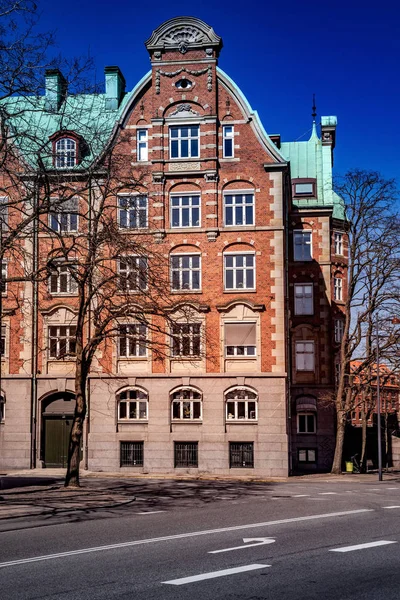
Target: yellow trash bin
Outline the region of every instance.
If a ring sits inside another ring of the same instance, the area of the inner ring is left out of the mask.
[[[352,473],[353,471],[353,463],[350,461],[346,461],[345,463],[346,469],[346,473]]]

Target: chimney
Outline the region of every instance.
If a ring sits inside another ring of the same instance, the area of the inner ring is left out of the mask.
[[[65,98],[67,89],[67,82],[59,69],[55,68],[56,69],[47,69],[45,72],[45,110],[52,112],[57,112]]]
[[[126,84],[124,76],[118,66],[107,66],[105,69],[105,106],[106,110],[116,110],[119,106],[122,98],[125,92],[125,86]]]
[[[330,147],[331,166],[333,166],[333,151],[335,147],[336,137],[337,116],[321,116],[321,132],[322,146]]]

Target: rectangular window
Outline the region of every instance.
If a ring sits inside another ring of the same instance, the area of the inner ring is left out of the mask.
[[[65,201],[61,201],[57,199],[52,199],[52,209],[49,215],[49,227],[56,232],[61,233],[78,232],[78,226],[79,198],[72,198]]]
[[[296,354],[296,371],[314,371],[315,364],[314,355],[314,341],[308,341],[306,342],[296,342],[295,346]]]
[[[119,274],[120,290],[124,292],[137,292],[147,289],[147,257],[132,256],[128,256],[119,259]]]
[[[294,284],[295,306],[295,315],[313,315],[313,284]]]
[[[8,198],[6,197],[0,197],[0,226],[3,231],[9,230],[8,229]]]
[[[146,228],[148,223],[148,200],[147,195],[133,195],[131,196],[118,196],[118,224],[121,229],[133,229]]]
[[[77,282],[73,275],[74,265],[62,264],[56,266],[50,277],[49,283],[50,293],[55,295],[58,294],[64,294],[66,295],[71,294],[75,294],[77,291]]]
[[[225,226],[233,226],[254,225],[254,193],[236,193],[234,194],[224,194],[224,216]]]
[[[311,198],[309,197],[316,198],[316,179],[298,179],[296,180],[292,180],[293,192],[293,196],[296,197]]]
[[[308,261],[312,260],[312,231],[293,231],[294,253],[294,261]]]
[[[137,129],[137,161],[148,161],[148,129]]]
[[[2,294],[6,294],[7,292],[7,281],[8,265],[6,261],[2,261],[1,264],[1,277],[0,290]]]
[[[201,224],[200,219],[200,196],[196,195],[186,195],[182,196],[171,196],[171,228],[200,227]]]
[[[297,424],[298,428],[297,429],[298,433],[312,433],[312,434],[316,433],[316,419],[314,413],[299,413],[297,416]]]
[[[143,466],[143,454],[144,442],[121,442],[120,447],[120,467],[129,466]]]
[[[179,356],[186,357],[198,357],[200,354],[200,347],[201,325],[197,323],[195,324],[177,324],[172,327],[172,355],[175,357]]]
[[[234,157],[234,125],[224,125],[223,128],[223,158],[230,158]]]
[[[255,254],[226,254],[224,258],[225,264],[225,290],[255,289]]]
[[[317,457],[316,459],[317,454],[315,453],[317,453],[316,449],[312,448],[301,448],[303,449],[298,449],[298,462],[303,463],[316,463]]]
[[[0,350],[0,356],[3,357],[5,356],[6,352],[6,327],[4,324],[1,328]]]
[[[177,158],[198,158],[200,155],[199,151],[200,147],[199,125],[193,126],[170,126],[170,158],[174,159]]]
[[[135,324],[127,324],[125,325],[120,325],[118,335],[118,344],[119,356],[124,358],[139,357],[145,357],[147,354],[147,347],[146,343],[147,335],[147,329],[145,325]]]
[[[74,357],[76,353],[76,326],[49,326],[49,358],[56,359],[61,359]]]
[[[334,300],[338,301],[342,301],[342,279],[339,277],[334,277]]]
[[[174,468],[198,468],[198,442],[174,442]]]
[[[336,255],[343,255],[343,234],[339,232],[334,232],[334,250]]]
[[[200,255],[171,255],[171,272],[172,290],[200,290],[201,286],[201,259]]]
[[[256,323],[244,323],[225,323],[225,354],[230,357],[235,356],[256,357]]]
[[[343,337],[344,331],[344,321],[341,319],[335,319],[334,322],[334,338],[336,343],[341,343]]]
[[[253,442],[230,442],[229,447],[229,454],[230,468],[254,468],[254,446]]]

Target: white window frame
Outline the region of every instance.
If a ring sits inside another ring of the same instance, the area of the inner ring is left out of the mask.
[[[239,323],[236,321],[224,321],[224,336],[225,358],[229,359],[236,358],[246,358],[257,359],[257,343],[254,345],[243,345],[231,346],[226,344],[226,332],[225,327],[228,325],[236,325]],[[240,323],[251,325],[254,325],[256,332],[257,337],[257,321],[253,321],[240,321]],[[233,354],[228,354],[228,348],[233,348]],[[239,352],[239,348],[243,348],[243,354]],[[252,348],[254,348],[254,353],[250,353]]]
[[[334,234],[334,251],[335,255],[339,255],[343,256],[343,233],[341,232],[335,231]]]
[[[9,206],[8,204],[10,199],[6,196],[0,196],[0,223],[1,221],[0,227],[2,231],[7,231],[8,229]]]
[[[315,344],[313,340],[299,340],[295,342],[295,359],[296,371],[305,372],[315,372]],[[300,345],[303,345],[304,347],[301,352]],[[306,349],[306,345],[310,350],[312,347],[312,351]],[[307,361],[307,357],[310,357],[308,363]],[[302,359],[299,358],[302,357]]]
[[[225,392],[225,416],[227,422],[237,421],[241,422],[246,421],[254,422],[258,421],[258,394],[252,390],[241,387],[236,387]],[[237,393],[238,392],[245,392],[245,397],[241,398],[237,397],[229,398],[229,394]],[[249,410],[249,403],[255,404],[254,416],[251,416],[252,411]],[[234,412],[232,413],[228,412],[228,404],[234,404]],[[240,411],[244,416],[239,417],[239,404],[243,404],[243,410]],[[248,394],[255,395],[249,399]]]
[[[61,262],[57,262],[54,268],[54,272],[50,275],[48,282],[48,289],[50,294],[54,296],[67,296],[76,295],[78,291],[77,281],[74,278],[71,273],[72,269],[76,268],[76,263],[69,263],[65,261]],[[66,273],[67,290],[62,292],[60,289],[61,285],[60,284],[63,273],[61,272],[62,268],[67,270],[63,272]],[[53,278],[57,277],[57,291],[52,291]]]
[[[148,129],[141,128],[136,130],[137,148],[137,162],[148,162]],[[143,135],[144,133],[144,137],[140,137]]]
[[[202,414],[203,402],[202,394],[197,390],[189,388],[182,388],[171,393],[171,420],[175,422],[178,421],[191,421],[198,422],[202,421],[203,413]],[[200,416],[195,418],[194,415],[194,405],[195,403],[199,404],[200,410]],[[190,392],[190,398],[183,398],[175,397],[177,394],[181,394],[184,392]],[[174,405],[179,405],[179,417],[174,416]],[[199,398],[193,397],[197,394]]]
[[[236,227],[253,226],[255,223],[255,193],[253,189],[251,192],[248,190],[233,190],[224,192],[224,227]],[[252,206],[252,218],[251,222],[247,222],[246,211],[247,206]],[[237,216],[235,208],[237,207],[241,208],[241,212],[242,222],[237,223],[236,215]],[[232,209],[232,223],[227,224],[227,210],[231,207]],[[252,203],[246,204],[246,196],[252,196]],[[232,204],[228,205],[226,201],[227,197],[232,197],[233,199]],[[241,200],[241,202],[237,202],[237,200]]]
[[[71,342],[76,346],[76,325],[48,325],[48,356],[50,360],[70,360],[75,359],[76,351],[71,351]],[[60,352],[61,340],[65,340],[65,346],[66,350],[65,354],[61,355]],[[51,340],[55,340],[56,348],[56,355],[53,354],[51,348]],[[67,333],[65,335],[61,335],[61,330],[65,328]],[[52,334],[52,330],[55,330],[55,334]]]
[[[188,124],[169,125],[169,156],[171,160],[187,159],[196,158],[200,158],[200,125],[197,123]],[[178,156],[172,157],[172,142],[177,140],[178,144]],[[182,155],[182,141],[186,140],[188,141],[188,155]],[[191,140],[197,140],[198,152],[197,154],[192,154],[191,145]],[[178,136],[172,138],[171,133],[173,129],[178,129]],[[198,131],[197,135],[191,135],[191,129],[196,127]],[[188,136],[182,136],[182,129],[188,129]]]
[[[256,289],[256,256],[255,252],[243,252],[224,252],[224,290],[227,291],[240,291],[238,290],[255,291]],[[247,266],[239,267],[236,266],[236,259],[240,256],[248,257],[253,255],[253,265],[251,269]],[[251,270],[253,271],[253,287],[245,285],[247,279],[246,272]],[[243,270],[244,274],[243,278],[244,282],[243,286],[238,287],[237,280],[237,272]],[[233,287],[227,287],[227,272],[232,270],[233,274]],[[228,268],[227,269],[226,262],[227,257],[233,257],[233,266]]]
[[[298,448],[298,463],[303,464],[316,464],[317,462],[317,448]],[[306,459],[301,461],[300,457],[300,453],[305,453]],[[311,460],[310,461],[310,453],[313,453],[315,459]]]
[[[304,411],[300,411],[302,412],[297,413],[297,434],[316,434],[317,429],[316,426],[316,416],[314,412]],[[311,429],[309,429],[309,424],[308,420],[309,416],[313,418],[313,424]],[[304,427],[301,431],[300,421],[304,416]]]
[[[3,259],[0,264],[1,270],[1,279],[0,288],[2,296],[6,296],[7,294],[7,289],[8,285],[7,281],[8,271],[8,263],[6,259]]]
[[[200,358],[202,349],[201,337],[202,331],[202,324],[198,322],[193,322],[191,323],[177,323],[171,327],[171,356],[174,358]],[[187,337],[189,341],[189,352],[184,354],[184,342]],[[196,337],[198,340],[199,352],[195,354],[194,350]],[[175,344],[177,340],[179,344],[179,352],[175,352]],[[189,332],[187,335],[182,328],[189,327]],[[193,330],[198,327],[198,333]],[[177,332],[176,327],[181,330]]]
[[[148,421],[149,403],[148,397],[148,393],[143,390],[134,388],[136,389],[122,390],[117,396],[118,422],[127,422]],[[136,417],[130,417],[130,405],[131,403],[136,405]],[[126,406],[126,416],[121,418],[121,403],[124,403]],[[140,408],[140,404],[145,404],[146,410],[146,416],[140,416],[141,413]],[[138,394],[139,396],[135,398],[131,397],[134,394]],[[126,393],[127,398],[122,398],[120,397]],[[139,397],[142,393],[143,398]]]
[[[336,343],[341,343],[343,337],[344,331],[345,323],[343,319],[334,319],[334,339]]]
[[[337,301],[342,301],[343,297],[343,281],[342,277],[340,277],[334,276],[334,300]]]
[[[117,198],[118,212],[118,227],[122,230],[129,230],[146,229],[148,226],[148,194],[118,194]],[[126,214],[126,225],[121,224],[124,219],[122,217],[125,212]],[[122,206],[125,201],[126,206]]]
[[[66,136],[58,139],[55,143],[55,167],[59,169],[66,169],[74,167],[77,163],[77,144],[76,140],[70,137]]]
[[[148,289],[148,278],[147,274],[148,270],[148,258],[143,256],[135,255],[130,255],[128,256],[121,256],[118,261],[119,288],[121,293],[139,293]],[[140,260],[145,264],[145,269],[140,269]],[[131,263],[136,262],[136,264],[131,275]],[[121,261],[125,261],[126,267],[121,269]],[[130,286],[131,276],[135,287]]]
[[[7,326],[2,324],[1,328],[1,332],[0,351],[0,355],[1,359],[5,359],[7,350]],[[1,399],[1,394],[0,397]]]
[[[314,315],[313,283],[298,283],[294,285],[294,311],[295,315]],[[312,291],[307,292],[305,288]]]
[[[51,202],[56,203],[55,210],[50,210],[49,217],[49,228],[57,233],[63,233],[67,234],[71,233],[75,233],[79,231],[79,197],[73,197],[61,203],[58,198],[52,198]]]
[[[234,125],[230,125],[226,124],[227,125],[223,125],[223,157],[226,158],[234,158],[234,138],[235,134],[234,129]],[[227,152],[227,141],[231,141],[231,147],[232,145],[231,153]],[[232,129],[230,133],[226,133],[228,129]]]
[[[119,324],[118,331],[118,358],[123,359],[138,358],[143,359],[147,357],[147,326],[139,323],[125,323],[123,324]],[[125,352],[121,352],[121,340],[125,338]],[[133,346],[134,352],[131,352]],[[124,332],[122,328],[126,328]]]
[[[180,254],[170,254],[170,273],[171,289],[172,291],[187,292],[193,291],[197,292],[201,291],[202,281],[202,268],[201,253],[184,253]],[[198,273],[199,277],[199,288],[193,287],[193,277],[194,273]],[[189,273],[189,278],[188,287],[184,287],[183,278],[184,273]],[[174,287],[174,273],[179,273],[179,287]],[[189,258],[189,267],[185,269],[182,265],[182,258]],[[199,268],[193,267],[193,258],[199,258]],[[179,259],[179,265],[176,269],[173,265],[175,259]]]
[[[313,260],[312,245],[312,230],[293,230],[293,257],[295,262],[304,261],[308,262]],[[297,253],[296,248],[301,248],[300,258]],[[309,255],[306,256],[305,249],[309,246]],[[309,241],[306,240],[306,235],[309,235]],[[300,239],[301,243],[296,242]]]
[[[186,192],[188,193],[172,194],[170,196],[170,220],[171,228],[177,229],[201,227],[201,193]],[[189,225],[183,225],[183,211],[188,209],[189,215]],[[179,221],[178,225],[174,225],[174,215],[177,211],[179,217],[178,221]],[[198,209],[199,217],[197,221],[194,217],[194,212]],[[189,205],[183,205],[184,197],[189,199]],[[193,199],[198,199],[198,205],[193,204]],[[173,205],[175,200],[178,200],[178,205]]]

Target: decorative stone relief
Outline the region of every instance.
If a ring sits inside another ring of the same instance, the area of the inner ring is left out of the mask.
[[[165,178],[163,173],[161,172],[153,172],[152,174],[152,178],[153,184],[161,184],[163,183]]]
[[[182,73],[186,73],[195,77],[201,76],[207,73],[207,87],[208,91],[212,91],[212,68],[210,64],[208,67],[198,70],[193,70],[183,67],[175,71],[170,72],[157,69],[155,77],[155,88],[156,94],[160,94],[160,80],[161,76],[172,78],[177,76]]]
[[[200,162],[186,162],[182,163],[170,163],[169,166],[169,171],[174,172],[180,172],[189,171],[200,170],[201,167]]]
[[[189,25],[187,26],[179,26],[172,28],[164,38],[165,45],[177,46],[182,54],[186,53],[190,45],[206,43],[207,39],[204,33],[198,29]]]
[[[168,116],[199,116],[199,114],[197,111],[193,110],[190,104],[182,104],[177,107],[175,111]]]
[[[165,231],[161,231],[161,230],[154,233],[154,237],[155,243],[162,243],[165,237]]]
[[[211,242],[215,242],[218,236],[218,230],[208,230],[206,233],[208,241]]]
[[[205,173],[204,177],[207,182],[218,182],[219,178],[217,172],[208,172],[206,173]]]

